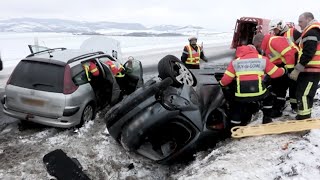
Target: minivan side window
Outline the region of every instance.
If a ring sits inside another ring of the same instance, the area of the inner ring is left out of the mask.
[[[88,81],[85,71],[82,66],[82,64],[79,64],[71,68],[72,79],[73,81],[76,85],[80,85],[88,83]]]

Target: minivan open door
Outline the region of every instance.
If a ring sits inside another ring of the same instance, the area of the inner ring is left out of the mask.
[[[126,71],[126,75],[133,77],[136,77],[134,78],[138,79],[136,86],[136,88],[142,87],[143,83],[144,85],[143,76],[143,70],[141,61],[134,59],[130,60],[128,60],[124,65],[124,67]]]

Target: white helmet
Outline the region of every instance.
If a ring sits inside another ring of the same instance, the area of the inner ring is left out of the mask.
[[[286,25],[287,24],[283,22],[283,20],[278,19],[274,19],[270,21],[269,26],[269,31],[276,29],[276,28],[280,30],[281,31],[285,29]]]
[[[190,41],[195,39],[196,41],[197,39],[197,37],[195,36],[191,36],[187,39]]]

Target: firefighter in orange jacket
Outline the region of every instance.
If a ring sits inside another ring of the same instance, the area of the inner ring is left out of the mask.
[[[99,77],[99,71],[94,61],[95,60],[90,60],[90,61],[83,64],[88,81],[91,81],[91,76],[97,77],[98,75]]]
[[[285,37],[290,40],[290,44],[298,51],[296,52],[300,52],[299,45],[299,43],[301,39],[301,33],[295,28],[294,27],[290,28],[289,27],[284,21],[279,19],[274,19],[276,20],[272,20],[269,24],[269,30],[274,32],[273,33],[276,35]],[[292,80],[289,80],[289,90],[291,107],[296,113],[297,109],[297,100],[295,96],[296,92],[296,82]],[[300,53],[295,53],[296,63],[299,55],[299,54]]]
[[[268,123],[273,121],[270,116],[272,105],[272,98],[269,93],[263,80],[266,72],[271,78],[276,78],[282,76],[285,72],[285,68],[279,68],[272,63],[270,61],[267,57],[261,56],[253,45],[239,46],[236,51],[236,55],[237,59],[231,61],[226,70],[220,82],[222,87],[229,85],[236,78],[235,99],[231,106],[231,123],[234,125],[245,124],[251,120],[252,112],[250,115],[250,102],[259,101],[263,100],[263,124]]]
[[[123,78],[125,75],[124,70],[125,72],[125,70],[122,64],[118,62],[110,60],[106,60],[108,61],[105,61],[105,65],[106,63],[110,68],[113,74],[116,78]]]
[[[298,51],[294,46],[290,44],[290,42],[287,38],[279,36],[274,36],[268,35],[258,34],[254,36],[253,41],[254,45],[264,53],[270,60],[274,64],[279,67],[285,67],[289,73],[291,72],[296,62],[296,58]],[[286,76],[282,76],[271,80],[271,84],[272,90],[271,90],[275,95],[275,101],[272,110],[272,117],[280,117],[285,106],[286,100],[287,89],[289,88],[289,94],[291,101],[291,108],[296,111],[297,106],[295,94],[295,84]]]
[[[294,69],[289,75],[289,77],[297,82],[297,90],[296,94],[298,106],[298,113],[295,119],[305,119],[311,117],[311,111],[313,104],[313,99],[318,88],[318,85],[320,78],[320,23],[315,20],[313,14],[309,12],[305,12],[299,16],[299,25],[303,31],[301,36],[301,40],[299,44],[300,49],[302,52],[297,64]]]
[[[197,44],[197,37],[193,36],[192,36],[187,40],[189,40],[189,44],[184,47],[183,52],[181,57],[181,61],[184,63],[187,68],[192,69],[199,69],[200,67],[200,59],[201,59],[206,62],[208,61],[203,52],[203,48],[198,45]]]

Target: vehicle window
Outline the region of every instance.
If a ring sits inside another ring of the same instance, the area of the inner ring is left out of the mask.
[[[64,66],[60,66],[58,65],[40,62],[30,61],[20,61],[20,62],[15,69],[11,76],[10,82],[9,84],[30,89],[52,92],[62,93],[63,91],[64,70]]]
[[[88,81],[85,71],[80,63],[79,65],[77,65],[72,68],[71,67],[72,78],[73,82],[77,85],[81,85],[87,83],[88,83]]]

